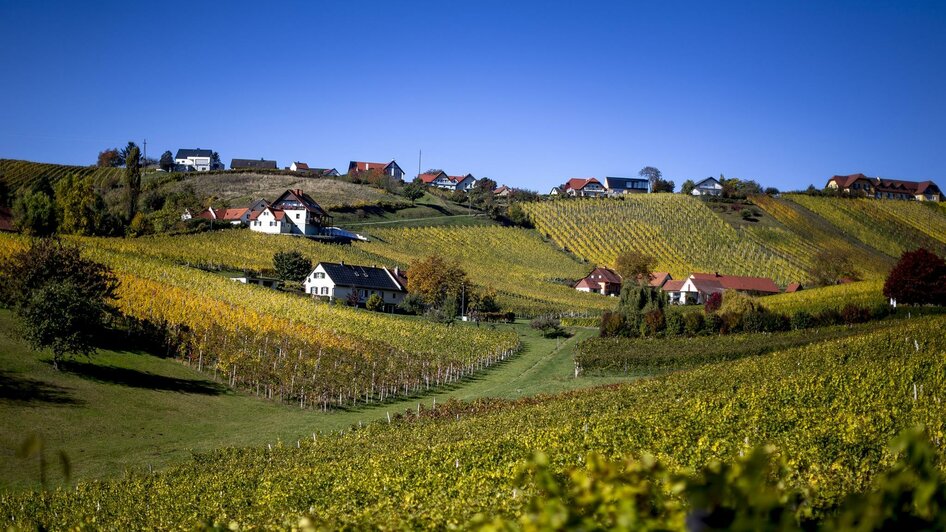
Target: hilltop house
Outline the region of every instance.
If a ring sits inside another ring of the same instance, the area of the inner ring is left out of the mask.
[[[277,169],[278,167],[276,160],[267,160],[260,158],[259,160],[237,159],[231,159],[230,169]]]
[[[313,168],[309,170],[315,174],[319,176],[326,177],[337,177],[340,175],[336,168]]]
[[[448,176],[445,172],[441,171],[437,173],[426,173],[418,175],[418,179],[427,185],[447,190],[462,191],[468,190],[475,185],[476,179],[470,173],[463,176]]]
[[[216,168],[213,162],[213,151],[208,149],[198,149],[179,149],[175,157],[175,170],[180,171],[209,171]]]
[[[493,192],[495,197],[509,197],[513,193],[513,189],[505,185],[497,187]]]
[[[403,180],[404,173],[394,160],[388,163],[381,163],[350,161],[348,172],[349,175],[372,171],[377,171],[394,178],[398,180]]]
[[[716,178],[708,177],[696,183],[691,193],[692,195],[701,196],[721,196],[723,188],[720,182]]]
[[[639,178],[606,177],[604,185],[609,195],[613,196],[617,195],[639,193],[647,193],[649,189],[649,183],[647,179]]]
[[[608,268],[599,266],[586,276],[577,282],[573,287],[578,291],[594,293],[605,295],[614,296],[620,294],[622,283],[622,279],[615,271]]]
[[[861,173],[842,176],[836,175],[829,178],[824,188],[838,190],[849,195],[880,199],[895,199],[925,201],[933,201],[937,202],[942,200],[942,193],[936,184],[929,180],[920,182],[897,180],[866,176]]]
[[[331,218],[312,198],[299,189],[286,190],[277,200],[258,211],[252,212],[248,218],[250,230],[272,234],[318,235]]]
[[[353,301],[356,296],[359,304],[363,305],[370,296],[376,294],[382,298],[384,311],[392,311],[403,300],[406,293],[406,278],[398,268],[391,269],[356,265],[347,265],[343,262],[339,263],[320,262],[303,282],[304,292],[314,297],[329,300]]]
[[[600,197],[606,195],[607,192],[605,188],[597,179],[593,178],[573,178],[568,180],[564,187],[564,192],[570,196],[589,197]]]
[[[662,289],[668,296],[669,302],[673,304],[704,304],[711,294],[732,290],[755,296],[778,294],[780,290],[773,280],[768,278],[724,275],[717,273],[693,273],[686,279],[682,281],[668,281],[664,284]]]
[[[291,171],[309,171],[310,169],[307,163],[301,162],[294,162],[287,168]]]

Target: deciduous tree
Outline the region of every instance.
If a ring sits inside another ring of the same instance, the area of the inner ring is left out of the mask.
[[[175,162],[172,152],[168,150],[164,152],[161,156],[159,163],[161,169],[167,172],[171,171],[174,168]]]
[[[458,262],[450,262],[437,255],[414,261],[408,269],[408,291],[422,297],[425,304],[430,307],[441,308],[449,298],[459,302],[466,280],[466,274],[460,267]]]
[[[849,279],[856,280],[860,277],[850,257],[842,251],[837,249],[825,249],[816,254],[813,259],[809,271],[809,276],[813,285],[818,286],[824,286],[836,284],[843,279]]]
[[[651,274],[653,270],[655,262],[653,257],[637,251],[631,250],[621,253],[615,258],[614,269],[622,278],[625,282],[636,283],[643,285],[649,284]]]
[[[696,186],[694,180],[688,179],[684,181],[681,187],[680,194],[690,195],[695,187]]]
[[[651,192],[656,192],[655,187],[656,189],[657,182],[662,178],[662,174],[660,170],[655,167],[647,166],[639,170],[639,176],[648,179],[649,184]]]
[[[946,305],[946,261],[923,247],[914,251],[904,253],[889,274],[884,284],[883,293],[886,297],[894,299],[900,304],[923,305]]]
[[[312,261],[297,250],[278,252],[274,254],[273,259],[274,269],[277,277],[285,281],[298,282],[303,282],[312,270]]]
[[[100,152],[97,159],[97,167],[120,167],[123,163],[123,159],[117,148],[110,148],[112,149],[107,149]]]
[[[53,197],[48,193],[41,191],[22,190],[13,203],[13,218],[15,226],[24,233],[35,236],[49,236],[56,232],[58,225],[57,209]]]

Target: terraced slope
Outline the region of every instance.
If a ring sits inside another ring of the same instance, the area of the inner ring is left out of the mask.
[[[112,529],[194,528],[202,524],[242,529],[307,527],[329,528],[443,529],[471,527],[478,514],[516,519],[539,491],[531,476],[520,476],[521,465],[538,450],[546,454],[552,474],[583,465],[591,451],[609,458],[650,454],[672,469],[700,467],[715,459],[729,460],[758,445],[773,444],[782,462],[784,485],[806,499],[797,510],[821,518],[849,494],[863,492],[894,459],[886,444],[902,430],[922,424],[936,442],[946,433],[946,402],[937,399],[946,393],[946,337],[941,334],[946,318],[919,318],[892,331],[879,331],[638,381],[631,384],[503,405],[486,402],[451,409],[441,404],[429,419],[374,423],[336,434],[252,449],[221,449],[160,473],[135,475],[41,495],[0,495],[0,521],[10,526],[61,529],[83,526]],[[684,528],[681,522],[665,526]]]
[[[9,159],[0,159],[0,179],[11,189],[15,189],[33,182],[44,176],[53,183],[68,175],[74,175],[82,177],[93,175],[97,182],[101,184],[111,180],[119,179],[123,172],[122,168],[100,168],[93,166],[82,166],[51,164]]]
[[[774,240],[771,235],[753,234],[738,231],[721,219],[697,199],[684,195],[654,194],[611,199],[568,200],[530,203],[525,206],[538,230],[549,237],[559,246],[597,264],[612,265],[616,256],[625,250],[636,250],[651,255],[657,260],[657,270],[666,271],[679,278],[695,271],[715,271],[728,274],[772,277],[781,285],[805,279],[804,250],[801,257],[766,242]],[[804,248],[795,238],[795,245]]]

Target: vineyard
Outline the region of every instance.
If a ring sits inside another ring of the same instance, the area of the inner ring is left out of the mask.
[[[828,309],[839,310],[849,304],[857,305],[866,308],[888,304],[882,293],[883,285],[883,280],[872,280],[824,287],[813,289],[775,295],[759,299],[760,303],[771,311],[789,315],[798,311],[804,311],[814,314]]]
[[[657,194],[612,199],[563,201],[553,201],[527,204],[526,208],[539,231],[550,238],[560,247],[597,264],[613,265],[615,257],[623,251],[634,250],[655,257],[658,271],[668,271],[676,278],[683,278],[693,272],[719,272],[728,274],[770,277],[782,285],[805,279],[806,256],[812,250],[799,239],[793,239],[788,250],[769,245],[774,239],[771,235],[742,233],[725,222],[697,199],[681,195]]]
[[[108,481],[87,483],[55,492],[0,495],[0,519],[9,526],[54,529],[79,527],[119,529],[192,528],[203,525],[248,528],[288,528],[302,525],[330,528],[447,528],[472,526],[478,515],[516,519],[539,493],[533,477],[520,476],[521,466],[540,450],[546,455],[551,474],[584,465],[589,452],[608,459],[648,453],[672,470],[698,467],[717,459],[727,461],[762,444],[772,444],[781,460],[784,488],[805,501],[794,507],[800,516],[825,517],[848,495],[869,489],[878,472],[894,463],[886,444],[904,429],[923,424],[935,443],[946,437],[946,403],[940,400],[946,389],[946,338],[941,334],[946,318],[913,319],[896,328],[830,340],[613,387],[593,389],[540,400],[444,405],[391,423],[377,422],[333,434],[314,434],[301,441],[276,442],[263,448],[221,449],[161,472],[132,474]]]
[[[63,165],[6,159],[0,159],[0,181],[4,181],[10,189],[15,189],[33,182],[45,176],[53,183],[68,175],[83,177],[92,175],[96,182],[100,184],[119,179],[123,173],[123,168],[101,168],[93,166],[85,166]]]
[[[407,267],[412,261],[433,254],[460,261],[474,283],[495,288],[503,308],[528,317],[542,313],[593,312],[612,309],[614,302],[603,297],[574,291],[568,283],[587,274],[589,267],[554,249],[532,232],[520,229],[496,227],[429,227],[372,230],[372,242],[348,246],[320,243],[305,239],[279,238],[243,230],[225,231],[183,236],[130,239],[86,239],[81,241],[87,246],[152,257],[177,264],[208,269],[264,270],[272,267],[272,255],[278,251],[299,250],[315,263],[322,261]]]
[[[940,255],[946,254],[946,216],[936,207],[913,201],[889,201],[869,199],[843,199],[791,194],[785,198],[799,205],[827,220],[850,237],[892,258],[897,258],[904,252],[924,247]]]
[[[338,407],[414,394],[448,383],[455,382],[507,358],[519,348],[515,332],[461,326],[453,327],[319,303],[310,299],[232,282],[225,278],[132,253],[117,252],[93,245],[85,248],[87,256],[111,266],[121,282],[117,304],[122,314],[164,327],[175,344],[167,346],[199,369],[210,371],[233,387],[240,387],[267,398],[298,403],[300,407]],[[3,237],[0,241],[5,250],[0,257],[21,245],[18,239]]]

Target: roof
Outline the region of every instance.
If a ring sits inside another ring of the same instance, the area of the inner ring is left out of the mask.
[[[936,194],[940,191],[939,187],[933,182],[929,180],[917,182],[913,181],[873,177],[869,177],[861,173],[846,175],[835,175],[828,180],[828,184],[833,181],[837,184],[839,188],[848,188],[859,180],[868,180],[880,192],[903,193],[917,195],[929,193]]]
[[[694,187],[698,187],[703,184],[709,181],[712,181],[719,185],[719,180],[713,177],[708,177],[699,181],[694,184]]]
[[[449,176],[444,172],[442,171],[438,173],[429,173],[419,174],[418,177],[423,183],[429,184],[435,181],[438,177],[442,176],[449,179]]]
[[[802,290],[803,288],[801,284],[797,282],[793,282],[786,287],[785,292],[788,293],[796,292]]]
[[[309,168],[308,164],[307,163],[295,161],[294,163],[298,171],[299,170],[308,170]]]
[[[355,171],[356,172],[362,172],[374,170],[382,171],[386,170],[389,166],[393,165],[397,166],[396,162],[393,160],[388,163],[364,162],[360,161],[350,161],[349,172]]]
[[[609,177],[608,177],[605,177],[605,184],[607,189],[626,189],[637,188],[630,186],[634,183],[644,183],[645,185],[649,183],[648,179],[640,178]]]
[[[863,179],[872,180],[865,175],[861,173],[845,175],[835,175],[830,178],[828,182],[833,181],[841,188],[846,188],[850,187],[853,183],[859,180]]]
[[[196,149],[178,149],[175,159],[182,159],[198,157],[212,157],[212,150],[206,149]]]
[[[705,294],[709,294],[717,292],[721,292],[725,290],[725,288],[719,280],[714,278],[694,278],[691,276],[689,280],[693,285],[697,291]]]
[[[467,179],[473,179],[475,182],[475,178],[471,175],[473,174],[465,174],[467,175],[455,176],[448,176],[451,181],[458,184]]]
[[[512,192],[511,188],[505,185],[503,185],[498,187],[494,190],[494,194],[500,195],[508,192]]]
[[[662,291],[680,291],[687,280],[672,280],[672,279],[665,282],[662,287]]]
[[[591,281],[587,278],[583,278],[575,284],[574,288],[584,288],[595,289],[600,288],[600,284],[597,282]]]
[[[327,212],[319,206],[317,202],[300,189],[287,190],[270,205],[274,211],[286,209],[293,210],[302,209],[323,216],[328,216]]]
[[[337,175],[338,171],[334,168],[309,168],[309,170],[319,174],[328,175]]]
[[[577,190],[581,190],[586,186],[590,184],[601,184],[596,178],[592,177],[593,178],[572,178],[568,180],[565,187],[566,189]]]
[[[265,160],[261,158],[260,160],[237,159],[231,159],[230,169],[244,168],[265,169],[277,169],[277,162],[273,160]]]
[[[337,285],[362,288],[405,292],[403,285],[396,281],[394,273],[387,269],[371,266],[349,265],[342,263],[336,263],[320,262],[316,267],[321,267],[332,281]]]
[[[652,272],[650,275],[649,286],[656,288],[663,286],[668,281],[672,280],[672,276],[667,272]]]
[[[615,271],[608,268],[599,266],[590,272],[584,279],[589,279],[595,282],[602,282],[618,284],[622,284],[622,279]]]
[[[780,293],[779,288],[772,279],[759,277],[733,276],[725,275],[721,275],[717,273],[693,273],[690,278],[701,280],[715,280],[719,282],[723,288],[741,291],[748,291],[768,293]]]

